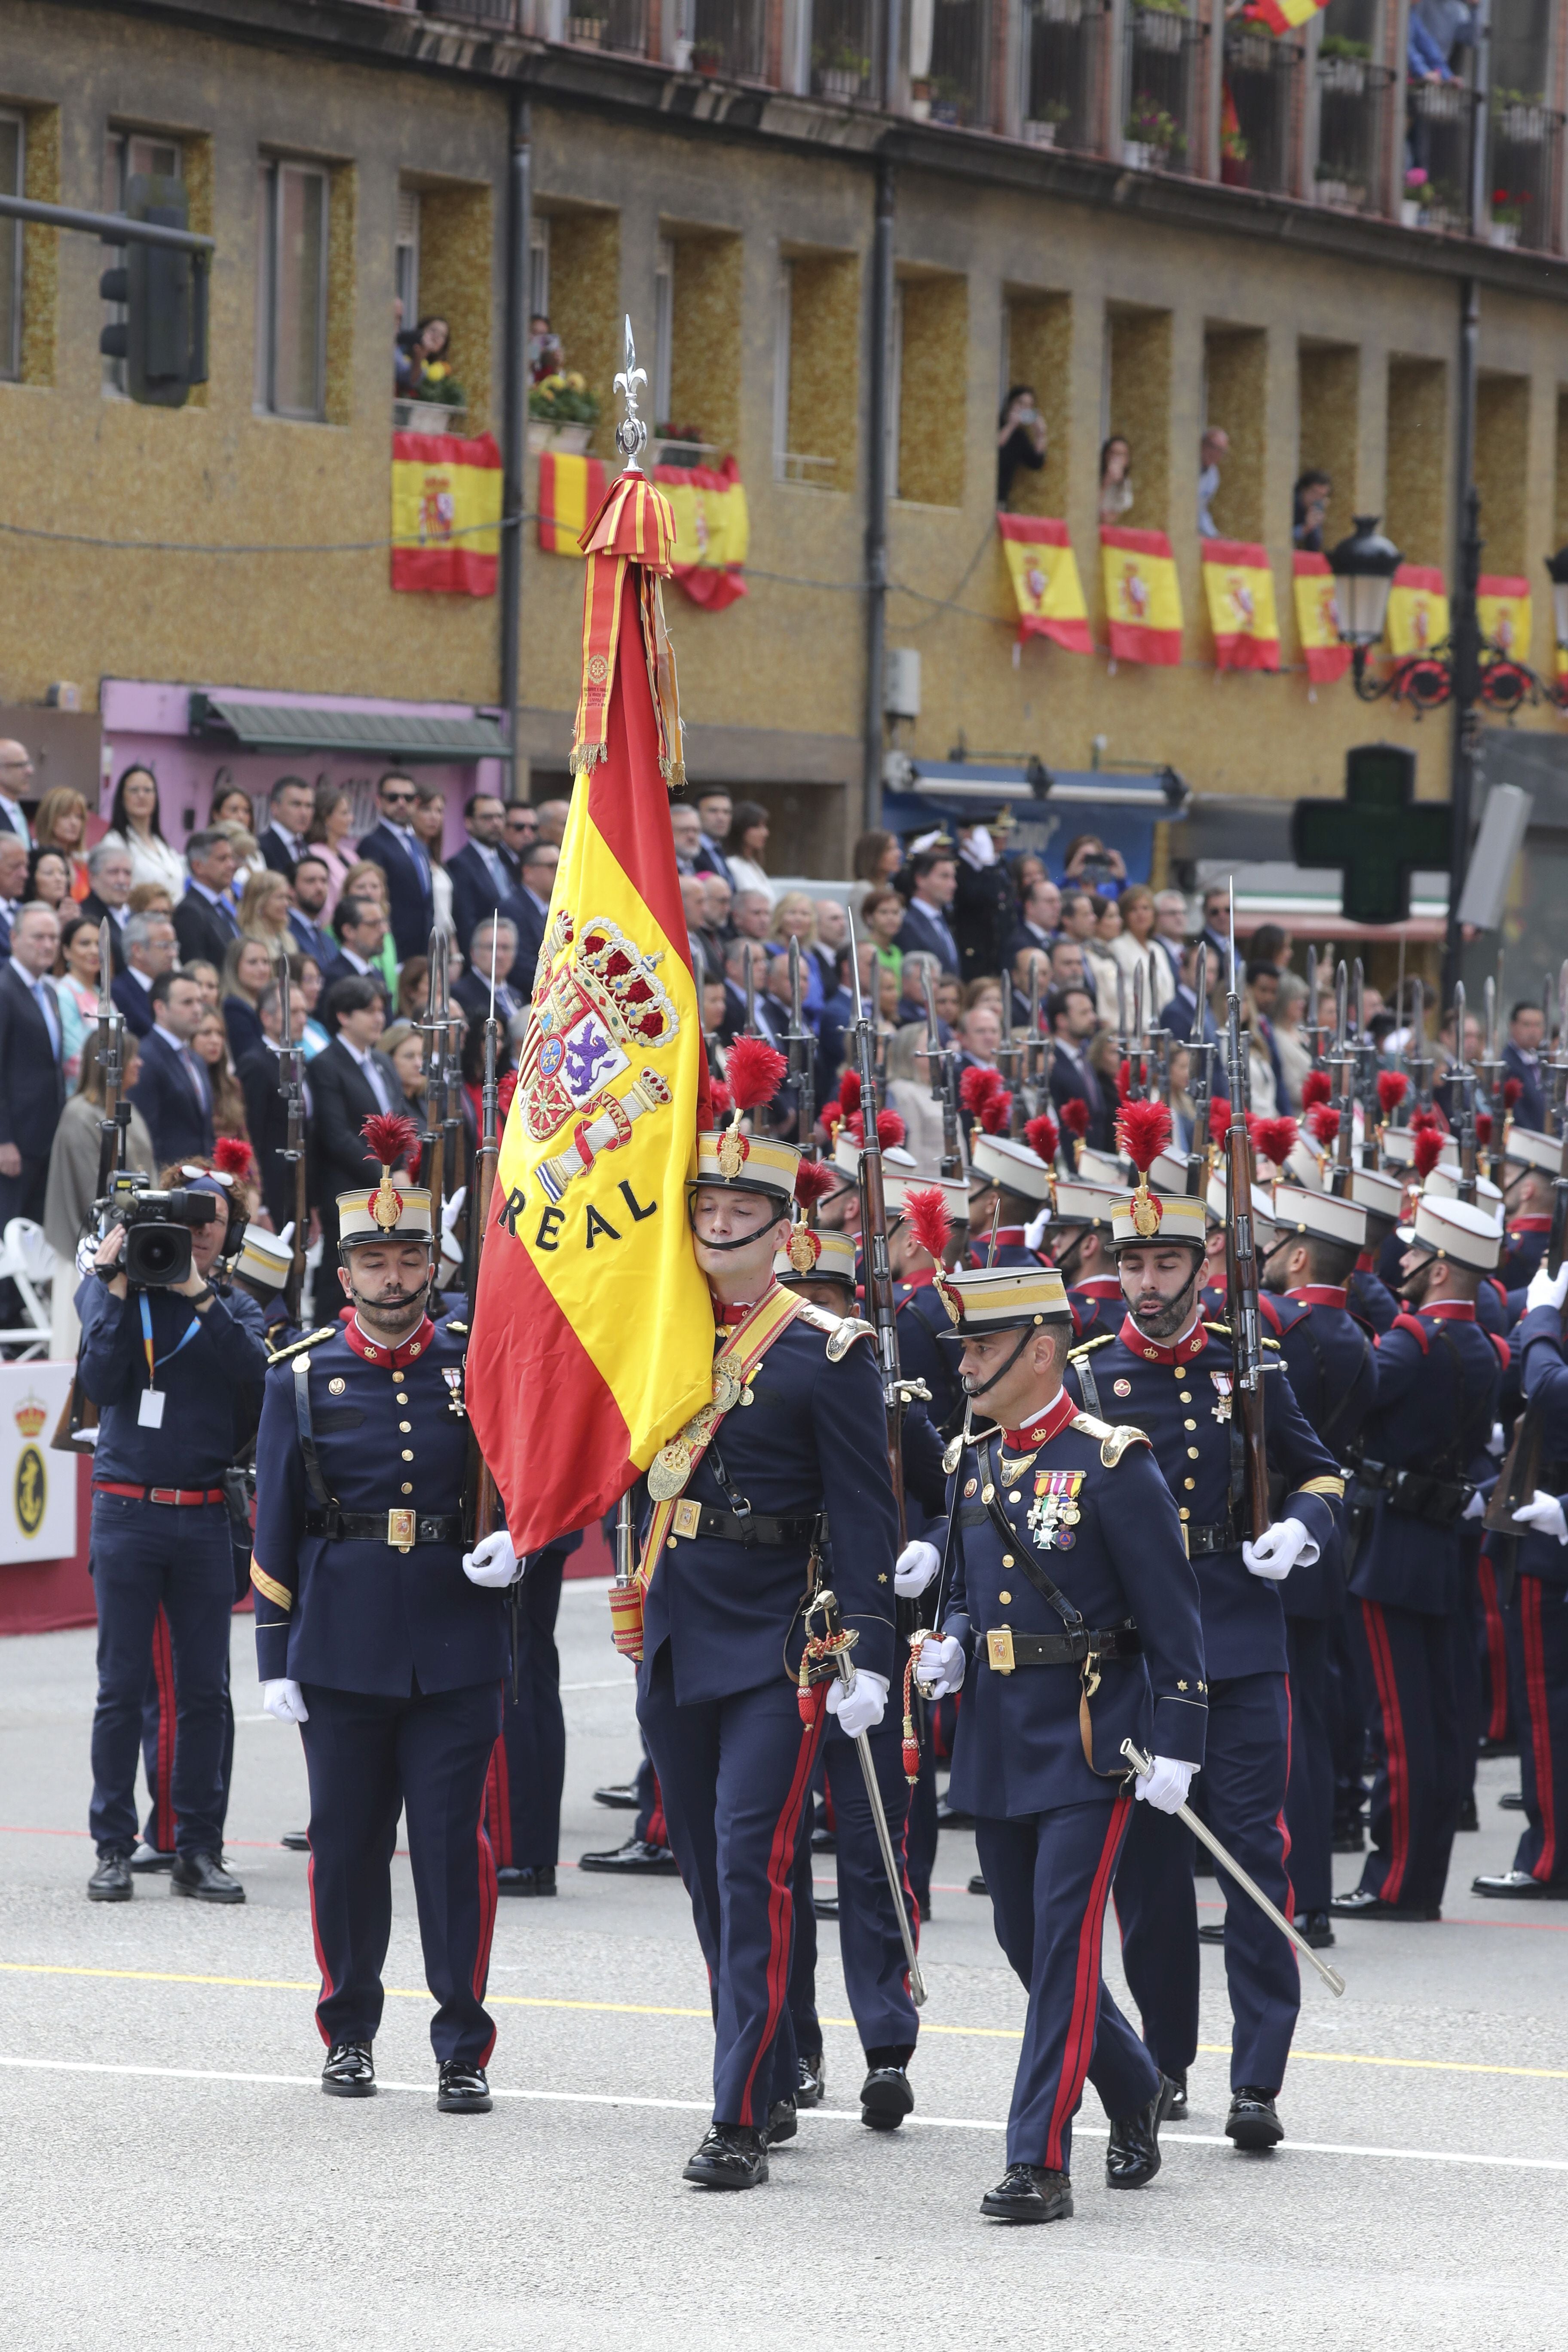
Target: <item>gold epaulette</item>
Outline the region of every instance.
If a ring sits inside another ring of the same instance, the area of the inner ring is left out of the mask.
[[[321,1328],[274,1351],[268,1350],[268,1369],[295,1358],[300,1351],[322,1343],[339,1333],[341,1327],[335,1324]]]
[[[449,1331],[463,1337],[469,1336],[470,1325],[453,1318],[448,1318],[444,1327]]]
[[[1202,1327],[1206,1330],[1229,1339],[1234,1337],[1233,1327],[1227,1322],[1220,1322],[1205,1319]],[[1265,1333],[1262,1337],[1262,1346],[1280,1352],[1280,1340]]]
[[[841,1360],[857,1339],[865,1337],[875,1339],[874,1326],[854,1316],[839,1318],[812,1302],[803,1300],[797,1309],[796,1320],[804,1321],[827,1337],[826,1356],[830,1363]]]
[[[1068,1361],[1072,1362],[1098,1348],[1110,1343],[1121,1335],[1112,1332],[1100,1334],[1074,1345],[1068,1352]]]
[[[1100,1443],[1101,1465],[1110,1468],[1116,1466],[1131,1445],[1137,1443],[1150,1444],[1147,1433],[1131,1425],[1112,1425],[1085,1412],[1074,1415],[1070,1425],[1076,1431]]]

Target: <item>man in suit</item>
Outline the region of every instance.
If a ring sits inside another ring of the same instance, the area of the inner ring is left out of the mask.
[[[1016,966],[1017,957],[1027,949],[1041,949],[1048,952],[1058,934],[1061,908],[1061,894],[1057,885],[1044,877],[1031,886],[1024,900],[1021,919],[1010,934],[1005,947],[1005,959],[1009,966]]]
[[[515,928],[508,917],[482,918],[471,934],[469,963],[454,985],[452,993],[472,1023],[482,1023],[489,1017],[492,930],[497,934],[495,962],[497,976],[495,1007],[497,1017],[509,1026],[517,1016],[527,1013],[530,995],[507,978],[508,971],[518,968]]]
[[[339,948],[322,970],[323,990],[330,989],[342,980],[367,977],[379,992],[385,1013],[390,1013],[390,1003],[380,968],[373,968],[373,960],[380,955],[385,933],[385,920],[375,899],[351,898],[341,898],[333,919]]]
[[[1017,920],[1017,903],[1009,872],[1000,860],[988,828],[979,824],[960,826],[955,892],[950,919],[960,951],[962,976],[966,982],[980,976],[999,974],[1003,969],[1005,943]]]
[[[154,978],[173,969],[177,955],[174,924],[166,916],[133,915],[124,929],[127,967],[111,983],[111,995],[132,1034],[140,1041],[153,1026],[151,990]]]
[[[297,866],[306,848],[305,837],[313,814],[314,796],[309,783],[291,774],[276,780],[268,794],[269,823],[258,843],[266,866],[292,882]]]
[[[433,889],[428,856],[412,824],[418,795],[411,779],[394,772],[381,777],[377,786],[379,822],[359,842],[359,856],[379,866],[385,876],[394,942],[399,962],[426,952],[433,922]],[[344,1179],[344,1184],[360,1181],[355,1177]]]
[[[1068,987],[1051,999],[1047,1012],[1056,1048],[1051,1066],[1050,1092],[1059,1115],[1060,1105],[1071,1098],[1082,1099],[1089,1111],[1089,1127],[1085,1139],[1095,1150],[1110,1150],[1114,1113],[1113,1088],[1092,1068],[1088,1051],[1097,1025],[1096,1004],[1085,987]]]
[[[1200,1021],[1196,995],[1197,961],[1198,946],[1209,944],[1205,940],[1190,943],[1184,950],[1176,992],[1164,1011],[1164,1024],[1173,1040],[1188,1043],[1197,1038],[1217,1045],[1218,1031],[1209,999],[1205,998]],[[1216,977],[1212,952],[1207,957],[1206,979],[1211,988]]]
[[[129,919],[128,903],[132,884],[133,867],[129,849],[102,841],[88,854],[86,864],[90,888],[81,903],[81,911],[100,925],[106,915],[110,919],[112,972],[123,972],[128,965],[122,930]]]
[[[957,861],[951,845],[935,845],[918,855],[911,864],[912,893],[908,914],[895,942],[900,952],[921,951],[935,954],[944,974],[958,977],[961,971],[960,951],[947,916],[957,889]]]
[[[1541,1057],[1545,1024],[1542,1009],[1534,1003],[1521,1002],[1512,1007],[1503,1058],[1504,1078],[1514,1077],[1520,1081],[1521,1091],[1514,1111],[1515,1123],[1533,1132],[1547,1131],[1545,1085]]]
[[[289,909],[288,926],[301,951],[312,957],[323,972],[335,952],[335,943],[324,919],[327,900],[331,892],[331,878],[328,867],[320,856],[307,849],[296,867],[293,885],[296,903]]]
[[[198,982],[175,971],[164,971],[151,983],[153,1024],[142,1044],[141,1070],[131,1097],[148,1124],[158,1165],[211,1156],[214,1141],[212,1096],[206,1072],[189,1045],[205,1012]]]
[[[63,1032],[59,1007],[49,974],[58,950],[58,923],[51,908],[37,901],[20,909],[13,922],[9,956],[0,973],[0,1226],[17,1215],[42,1223],[50,1152],[64,1098],[61,1062]]]
[[[277,1232],[295,1217],[294,1168],[282,1158],[288,1143],[288,1109],[280,1087],[280,1055],[283,1043],[281,997],[277,985],[270,985],[257,1003],[265,1043],[254,1048],[237,1063],[237,1074],[245,1097],[247,1127],[266,1206]],[[293,1045],[299,1045],[308,1018],[302,994],[296,990],[290,992],[290,1021]],[[309,1139],[314,1106],[309,1076],[302,1082]]]
[[[12,926],[25,900],[29,854],[26,843],[15,833],[0,833],[0,954],[8,953]]]
[[[468,840],[447,863],[453,891],[453,921],[458,945],[464,957],[470,957],[474,927],[485,917],[496,911],[512,922],[515,940],[521,932],[519,871],[507,861],[503,845],[506,811],[498,795],[479,792],[471,797],[465,811]]]
[[[695,804],[700,828],[700,845],[695,862],[695,871],[718,875],[734,888],[734,879],[722,848],[732,824],[733,806],[731,793],[722,788],[709,787],[699,793]]]
[[[514,888],[520,877],[521,858],[526,849],[539,837],[538,814],[527,802],[513,801],[506,803],[501,845],[502,859],[512,877]]]
[[[237,860],[232,842],[224,833],[209,828],[192,834],[187,844],[188,887],[176,907],[174,920],[183,962],[209,961],[221,971],[228,945],[237,933],[237,920],[222,896],[233,879]]]
[[[368,1153],[361,1131],[363,1119],[376,1113],[400,1113],[405,1107],[401,1086],[392,1063],[375,1048],[385,1024],[383,997],[372,979],[353,975],[336,982],[321,1001],[325,1021],[334,1033],[331,1042],[310,1062],[310,1081],[313,1098],[314,1171],[321,1213],[324,1265],[335,1264],[338,1246],[338,1193],[377,1181],[381,1165]]]
[[[519,929],[516,963],[521,992],[531,993],[535,967],[548,921],[549,905],[559,859],[559,846],[542,837],[524,852],[519,897]]]
[[[536,804],[534,811],[538,839],[558,849],[563,840],[570,809],[570,801],[563,799],[552,799]]]
[[[16,740],[0,740],[0,830],[15,835],[26,849],[33,845],[29,822],[22,805],[22,794],[27,790],[34,774],[33,765],[24,745]]]

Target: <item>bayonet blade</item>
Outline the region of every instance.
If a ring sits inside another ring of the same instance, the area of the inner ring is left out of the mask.
[[[105,915],[100,923],[99,936],[100,967],[98,1013],[99,1020],[112,1018],[114,1009],[111,991],[112,965],[110,919]]]
[[[847,909],[847,919],[850,953],[850,970],[856,1026],[859,1026],[866,1020],[865,1007],[858,961],[858,948],[853,912]]]
[[[803,1002],[800,946],[798,935],[791,934],[788,950],[792,1024],[795,1031],[799,1034],[803,1028]]]

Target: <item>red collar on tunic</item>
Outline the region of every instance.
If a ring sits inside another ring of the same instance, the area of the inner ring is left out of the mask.
[[[916,1267],[900,1277],[906,1290],[912,1291],[931,1286],[935,1278],[935,1267],[928,1266]]]
[[[1345,1309],[1347,1303],[1348,1285],[1307,1284],[1290,1290],[1285,1295],[1310,1307],[1327,1307]]]
[[[1026,1228],[1021,1224],[997,1228],[994,1237],[997,1245],[1025,1245]]]
[[[1124,1319],[1118,1336],[1126,1348],[1143,1360],[1170,1365],[1191,1359],[1201,1353],[1207,1343],[1207,1332],[1201,1320],[1182,1339],[1171,1345],[1164,1345],[1148,1338],[1129,1314]]]
[[[1079,1410],[1075,1401],[1063,1390],[1042,1415],[1023,1429],[1005,1429],[1001,1432],[1004,1447],[1011,1454],[1033,1451],[1047,1443],[1070,1423]]]
[[[1550,1233],[1552,1220],[1549,1214],[1525,1214],[1511,1220],[1508,1226],[1508,1233],[1514,1235]]]
[[[1112,1276],[1089,1276],[1081,1282],[1068,1286],[1079,1296],[1101,1301],[1121,1298],[1123,1295],[1119,1278]]]
[[[399,1370],[426,1353],[435,1328],[433,1321],[426,1314],[415,1333],[393,1349],[369,1338],[355,1318],[344,1324],[343,1336],[353,1350],[367,1362]]]
[[[1421,1304],[1415,1311],[1418,1315],[1434,1317],[1439,1319],[1461,1322],[1477,1320],[1474,1302],[1458,1300],[1438,1300]]]
[[[1355,1272],[1375,1272],[1376,1261],[1375,1253],[1370,1249],[1361,1252],[1356,1260]]]

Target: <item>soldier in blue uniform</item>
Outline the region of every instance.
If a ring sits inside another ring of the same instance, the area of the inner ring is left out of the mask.
[[[1196,1580],[1184,1557],[1176,1509],[1142,1433],[1081,1412],[1061,1381],[1072,1325],[1065,1287],[1054,1267],[962,1272],[942,1281],[963,1347],[963,1375],[981,1432],[961,1453],[949,1497],[955,1522],[941,1632],[921,1647],[920,1674],[942,1693],[963,1692],[953,1773],[954,1800],[973,1814],[976,1842],[1001,1945],[1028,1993],[1028,2013],[1008,2122],[1005,2176],[982,2200],[982,2212],[1004,2222],[1043,2222],[1071,2215],[1070,2128],[1088,2077],[1111,2118],[1106,2177],[1110,2188],[1142,2188],[1158,2172],[1162,2074],[1104,1987],[1100,1958],[1106,1909],[1136,1796],[1166,1813],[1183,1801],[1205,1752],[1205,1671]],[[1132,1782],[1121,1749],[1129,1738],[1154,1759],[1152,1774]]]
[[[1475,1877],[1475,1893],[1503,1900],[1568,1900],[1568,1520],[1563,1514],[1568,1487],[1568,1367],[1563,1346],[1563,1304],[1568,1296],[1568,1264],[1554,1279],[1542,1263],[1528,1286],[1525,1315],[1513,1336],[1526,1408],[1539,1422],[1541,1485],[1515,1516],[1532,1529],[1517,1548],[1513,1590],[1504,1612],[1512,1704],[1519,1729],[1521,1788],[1527,1823],[1510,1870]]]
[[[1268,1459],[1284,1488],[1276,1520],[1260,1539],[1249,1537],[1232,1442],[1234,1362],[1227,1327],[1202,1319],[1197,1295],[1205,1263],[1205,1202],[1185,1196],[1159,1199],[1153,1234],[1138,1230],[1151,1219],[1135,1194],[1116,1215],[1113,1235],[1128,1313],[1118,1337],[1075,1349],[1069,1366],[1088,1412],[1123,1414],[1147,1435],[1176,1505],[1200,1591],[1209,1694],[1209,1722],[1201,1800],[1213,1831],[1288,1917],[1292,1906],[1283,1820],[1289,1739],[1285,1623],[1279,1587],[1296,1567],[1310,1568],[1337,1538],[1343,1477],[1300,1413],[1282,1370],[1267,1381]],[[1167,2112],[1185,2116],[1185,2077],[1197,2046],[1199,1963],[1191,1831],[1145,1811],[1134,1820],[1117,1891],[1124,1963],[1152,2056],[1173,2085]],[[1224,1952],[1234,2023],[1227,2133],[1239,2147],[1267,2149],[1284,2137],[1276,2107],[1300,2000],[1294,1950],[1248,1900],[1227,1898]]]
[[[1076,1180],[1058,1179],[1047,1231],[1047,1245],[1067,1287],[1077,1338],[1081,1340],[1118,1329],[1125,1308],[1110,1244],[1114,1209],[1124,1196],[1124,1189]]]
[[[690,1202],[694,1253],[712,1293],[717,1330],[716,1401],[658,1454],[648,1475],[654,1509],[644,1539],[645,1619],[637,1706],[712,1986],[715,2019],[713,2121],[684,2177],[707,2189],[748,2189],[768,2179],[768,2142],[795,2135],[797,2059],[785,2001],[793,1925],[792,1878],[801,1818],[828,1714],[851,1736],[881,1721],[894,1669],[893,1579],[897,1544],[881,1384],[864,1324],[837,1319],[779,1289],[772,1274],[775,1250],[788,1244],[797,1150],[771,1138],[701,1135]],[[805,1605],[822,1582],[823,1512],[831,1517],[836,1588],[846,1628],[858,1634],[853,1687],[836,1678],[799,1687]]]
[[[528,1556],[513,1627],[520,1654],[505,1689],[502,1731],[490,1763],[486,1819],[496,1856],[499,1894],[517,1897],[554,1897],[565,1761],[565,1725],[560,1693],[560,1664],[555,1632],[566,1560],[582,1547],[583,1534],[578,1530]]]
[[[1551,1228],[1553,1182],[1562,1166],[1562,1143],[1547,1135],[1510,1124],[1504,1146],[1504,1200],[1507,1244],[1499,1276],[1509,1294],[1525,1291],[1542,1262]]]
[[[1027,1144],[1009,1137],[993,1136],[977,1129],[972,1139],[971,1164],[973,1186],[969,1205],[973,1262],[998,1266],[1038,1266],[1046,1263],[1042,1252],[1028,1245],[1027,1226],[1050,1206],[1053,1182],[1049,1168]],[[993,1253],[992,1217],[1000,1207]]]
[[[1423,1194],[1412,1225],[1401,1228],[1404,1309],[1377,1342],[1377,1401],[1352,1454],[1350,1623],[1376,1756],[1369,1850],[1359,1885],[1332,1902],[1335,1918],[1437,1920],[1465,1782],[1456,1675],[1456,1644],[1463,1632],[1460,1519],[1474,1490],[1474,1465],[1491,1427],[1506,1346],[1478,1327],[1475,1304],[1479,1286],[1499,1258],[1500,1233],[1496,1215],[1477,1204]]]
[[[437,2105],[444,2112],[487,2113],[493,2024],[483,2005],[496,1900],[495,1862],[484,1819],[487,1777],[500,1728],[507,1647],[504,1588],[518,1566],[504,1531],[464,1552],[462,1511],[469,1439],[462,1395],[465,1335],[429,1318],[434,1248],[429,1192],[391,1176],[413,1123],[369,1119],[365,1140],[384,1163],[380,1186],[338,1195],[341,1286],[353,1310],[348,1322],[318,1330],[268,1372],[258,1445],[258,1519],[252,1564],[258,1666],[267,1712],[300,1727],[310,1791],[310,1902],[321,1989],[315,2015],[327,2052],[321,2088],[334,2096],[367,2096],[375,2089],[373,2047],[384,2000],[380,1978],[391,1928],[391,1864],[400,1811],[405,1812],[427,1981],[437,2003],[430,2033],[438,2065]]]
[[[1277,1241],[1259,1269],[1268,1286],[1258,1301],[1265,1324],[1278,1339],[1294,1397],[1321,1442],[1342,1465],[1376,1398],[1376,1366],[1373,1338],[1346,1304],[1348,1281],[1365,1242],[1365,1213],[1353,1202],[1307,1188],[1279,1183],[1272,1195]],[[1335,1778],[1331,1718],[1331,1660],[1333,1634],[1343,1619],[1346,1597],[1342,1543],[1324,1546],[1315,1565],[1298,1564],[1280,1589],[1286,1622],[1291,1715],[1289,1774],[1286,1804],[1297,1927],[1316,1948],[1331,1945]]]
[[[1405,1203],[1405,1184],[1399,1173],[1384,1170],[1357,1169],[1352,1171],[1350,1199],[1366,1213],[1366,1240],[1347,1284],[1347,1307],[1377,1335],[1390,1328],[1399,1310],[1399,1301],[1380,1276],[1376,1267],[1383,1244],[1400,1222]]]
[[[940,1343],[950,1325],[933,1286],[936,1269],[901,1220],[892,1224],[889,1234],[890,1265],[900,1290],[896,1307],[900,1370],[905,1379],[922,1381],[930,1393],[926,1412],[931,1423],[943,1438],[952,1435],[962,1420],[963,1398],[952,1351]],[[947,1257],[954,1264],[963,1257],[969,1214],[969,1189],[961,1180],[924,1181],[926,1189],[939,1189],[947,1202],[953,1237]]]

